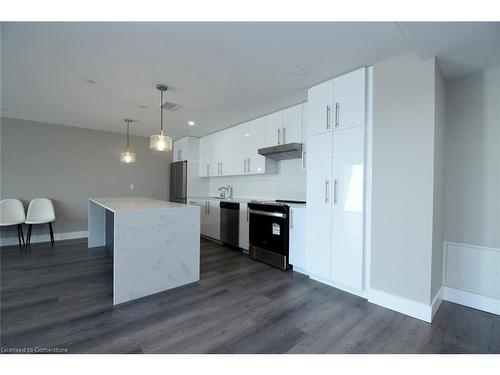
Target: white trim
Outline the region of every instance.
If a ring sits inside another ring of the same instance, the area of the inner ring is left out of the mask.
[[[447,286],[443,286],[443,299],[447,301],[463,305],[469,307],[485,311],[491,313],[495,314],[500,315],[500,301],[499,299],[486,296],[451,287]]]
[[[432,308],[430,304],[428,305],[401,297],[381,291],[373,289],[370,289],[368,297],[368,301],[383,307],[402,313],[429,323],[432,321]]]
[[[341,290],[358,296],[363,298],[367,298],[367,294],[365,290],[361,290],[357,289],[341,284],[335,282],[330,279],[329,279],[309,273],[307,273],[311,279],[333,287]]]
[[[77,232],[54,233],[54,237],[55,241],[74,239],[83,238],[88,237],[88,231],[75,231]],[[50,242],[50,234],[43,234],[41,235],[33,235],[31,238],[31,243]],[[5,246],[18,245],[18,237],[8,237],[0,239],[0,246]]]
[[[443,300],[444,287],[442,285],[441,287],[436,294],[432,302],[431,303],[431,322],[437,312]]]

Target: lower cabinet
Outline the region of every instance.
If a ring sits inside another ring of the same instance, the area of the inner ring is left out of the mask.
[[[249,218],[248,205],[245,203],[240,203],[239,227],[239,247],[247,251],[249,250]]]
[[[220,201],[216,200],[211,200],[195,198],[189,198],[188,201],[189,204],[196,205],[200,207],[200,218],[201,226],[200,231],[202,235],[218,240],[220,240]]]
[[[300,272],[306,272],[306,239],[305,235],[306,223],[306,207],[290,207],[289,234],[289,263],[293,265],[293,270]]]

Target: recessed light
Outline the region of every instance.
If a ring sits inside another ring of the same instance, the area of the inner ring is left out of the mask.
[[[193,121],[188,121],[188,125],[190,126],[194,126],[195,124],[195,122]]]
[[[88,84],[95,84],[97,83],[93,80],[89,79],[84,79],[84,82]]]
[[[138,107],[142,109],[144,109],[149,108],[145,105],[139,105]]]
[[[248,137],[251,135],[248,133],[246,133],[245,136]]]

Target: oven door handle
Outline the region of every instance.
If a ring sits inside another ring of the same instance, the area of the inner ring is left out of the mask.
[[[249,212],[250,214],[254,214],[258,215],[267,216],[273,217],[286,218],[286,214],[282,213],[274,212],[269,212],[265,211],[257,210],[250,209]]]

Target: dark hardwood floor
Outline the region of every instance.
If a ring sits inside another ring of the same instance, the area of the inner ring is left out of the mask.
[[[1,252],[1,344],[3,353],[10,348],[31,348],[35,351],[54,350],[73,353],[500,353],[500,317],[444,301],[432,325],[372,304],[363,299],[314,281],[298,273],[281,271],[250,259],[239,252],[205,240],[201,242],[201,281],[116,307],[112,307],[112,258],[101,249],[88,249],[86,240],[58,241],[53,249],[47,244],[33,244],[30,252],[20,253],[17,247],[3,248]]]

